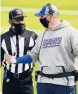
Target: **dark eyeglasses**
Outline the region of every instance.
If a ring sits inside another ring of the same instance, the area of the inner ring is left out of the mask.
[[[23,21],[24,19],[24,17],[19,17],[14,19],[17,21]]]

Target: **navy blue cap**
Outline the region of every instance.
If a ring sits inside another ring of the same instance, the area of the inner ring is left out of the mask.
[[[9,18],[10,20],[13,19],[20,17],[27,17],[25,16],[24,15],[22,10],[17,8],[18,9],[14,9],[9,12]]]

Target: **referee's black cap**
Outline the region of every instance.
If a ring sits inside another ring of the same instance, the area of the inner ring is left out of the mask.
[[[27,17],[25,16],[24,16],[23,11],[20,9],[17,8],[12,10],[9,12],[9,20],[15,19],[19,17]]]

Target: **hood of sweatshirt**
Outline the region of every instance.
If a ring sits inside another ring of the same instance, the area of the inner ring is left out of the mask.
[[[60,22],[60,24],[53,28],[47,28],[49,29],[53,31],[54,31],[64,28],[68,26],[70,26],[72,25],[68,22],[64,20]]]

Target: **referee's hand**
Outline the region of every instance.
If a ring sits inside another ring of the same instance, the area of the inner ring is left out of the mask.
[[[12,55],[5,54],[5,57],[4,55],[6,62],[7,60],[7,63],[11,64],[12,63],[16,63],[16,61],[15,56],[10,56]]]

